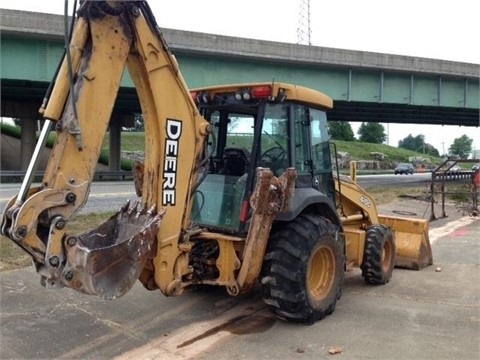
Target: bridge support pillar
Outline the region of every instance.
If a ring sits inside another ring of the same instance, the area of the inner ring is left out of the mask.
[[[21,124],[21,137],[20,160],[20,170],[26,170],[29,164],[36,145],[36,129],[37,121],[33,119],[22,119]]]
[[[121,155],[121,131],[122,123],[120,117],[113,114],[109,126],[109,171],[119,171],[121,168],[121,161],[120,163]]]

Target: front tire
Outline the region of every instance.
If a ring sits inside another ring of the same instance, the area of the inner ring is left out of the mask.
[[[376,224],[367,228],[365,241],[363,261],[361,266],[362,276],[367,283],[377,285],[382,285],[388,283],[392,275],[395,261],[395,244],[394,235],[391,229],[383,225]]]
[[[343,238],[339,236],[339,228],[325,218],[311,214],[303,214],[272,233],[270,238],[261,273],[261,282],[263,289],[263,299],[270,311],[283,320],[294,322],[311,324],[332,313],[335,309],[336,301],[340,298],[344,277],[344,267],[345,263]]]

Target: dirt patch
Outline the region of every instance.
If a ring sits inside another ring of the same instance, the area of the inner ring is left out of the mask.
[[[25,253],[22,249],[5,236],[0,235],[0,272],[15,269],[27,267],[32,265],[32,261],[29,255]]]
[[[7,237],[0,234],[0,272],[15,269],[27,267],[32,265],[32,260],[28,254],[14,242]],[[67,233],[79,233],[98,225],[114,213],[112,212],[108,212],[106,213],[81,215],[72,219],[67,225]]]

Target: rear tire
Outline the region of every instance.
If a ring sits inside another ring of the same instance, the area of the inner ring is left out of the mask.
[[[367,283],[377,285],[382,285],[388,283],[392,275],[395,261],[395,244],[394,235],[391,229],[383,225],[373,225],[367,228],[363,260],[361,267],[362,272],[362,276]]]
[[[345,263],[343,238],[339,236],[339,228],[326,219],[312,214],[303,214],[272,233],[270,238],[261,273],[261,282],[263,289],[263,300],[277,317],[287,321],[311,324],[332,313],[335,309],[336,301],[340,298],[344,277],[344,267]]]

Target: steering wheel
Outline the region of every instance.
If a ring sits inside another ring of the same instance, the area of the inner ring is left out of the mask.
[[[282,171],[286,161],[286,155],[285,151],[282,147],[278,146],[279,147],[273,147],[267,150],[261,154],[259,161],[259,166],[269,167],[274,172],[281,167]]]

